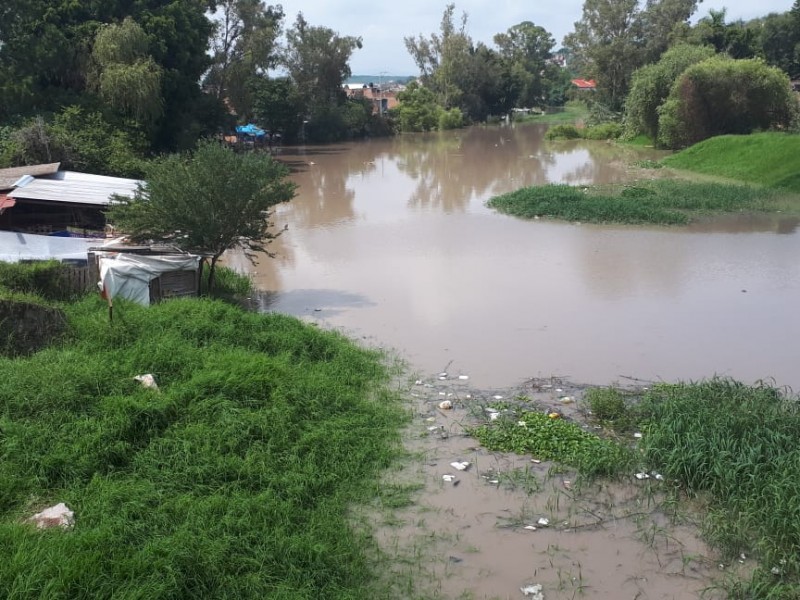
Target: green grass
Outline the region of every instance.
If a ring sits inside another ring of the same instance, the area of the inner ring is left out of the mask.
[[[744,211],[761,212],[785,210],[787,206],[780,194],[768,189],[736,185],[661,179],[624,186],[586,188],[566,185],[533,186],[492,198],[487,205],[509,215],[528,219],[544,217],[573,221],[604,223],[679,225],[688,223],[693,217],[702,214],[740,212]]]
[[[66,308],[72,329],[69,345],[50,348],[28,358],[0,360],[0,597],[61,599],[330,598],[374,598],[373,542],[368,533],[348,523],[348,507],[378,497],[378,475],[399,451],[399,426],[406,417],[393,396],[380,384],[388,375],[379,354],[360,349],[337,333],[319,331],[287,316],[250,314],[220,302],[205,300],[175,300],[147,308],[117,301],[113,325],[108,322],[105,304],[94,296]],[[76,522],[72,530],[38,531],[23,521],[28,515],[61,501],[75,510]],[[153,372],[161,391],[145,390],[132,377]],[[404,489],[385,494],[390,505],[407,501]]]
[[[796,193],[800,193],[800,135],[783,133],[769,132],[741,136],[727,135],[708,139],[665,159],[664,163],[669,167],[734,179],[749,183],[787,190]]]
[[[550,460],[580,469],[582,473],[593,476],[614,474],[631,462],[630,453],[623,447],[585,431],[577,424],[558,418],[551,418],[548,414],[531,411],[524,411],[513,418],[502,418],[471,429],[469,433],[490,450],[532,455],[542,460]]]
[[[547,113],[548,114],[516,116],[514,118],[514,123],[537,123],[553,125],[574,123],[585,120],[589,114],[587,106],[581,102],[571,101],[566,103],[563,111]]]
[[[650,413],[644,432],[642,447],[648,464],[691,493],[705,498],[709,507],[706,528],[707,537],[732,560],[743,552],[756,558],[760,565],[750,581],[735,586],[739,591],[730,595],[736,598],[799,598],[800,593],[800,480],[797,475],[800,458],[800,399],[786,397],[768,385],[749,387],[733,381],[715,379],[702,383],[658,385],[643,398]]]

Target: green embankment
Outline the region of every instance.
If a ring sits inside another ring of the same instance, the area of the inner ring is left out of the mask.
[[[145,308],[118,301],[111,325],[103,302],[94,296],[67,306],[69,345],[52,347],[27,358],[0,360],[0,598],[112,598],[183,599],[210,598],[373,598],[372,541],[367,532],[355,530],[348,521],[348,506],[380,497],[377,476],[399,451],[398,428],[405,416],[394,397],[381,384],[389,376],[379,354],[361,349],[337,333],[319,331],[287,316],[250,314],[217,301],[179,300]],[[40,531],[24,521],[32,514],[61,501],[76,512],[73,529]],[[132,378],[153,372],[160,390],[146,389]]]
[[[800,135],[771,132],[739,136],[729,135],[708,139],[667,158],[663,162],[670,167],[705,174],[725,177],[749,183],[787,190],[796,193],[800,193]]]

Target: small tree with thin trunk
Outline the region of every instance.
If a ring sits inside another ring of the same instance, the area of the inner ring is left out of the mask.
[[[140,185],[132,198],[117,197],[109,213],[109,220],[135,242],[151,241],[168,243],[186,251],[207,256],[210,260],[209,289],[213,289],[216,264],[226,250],[240,247],[252,261],[254,252],[267,252],[267,244],[281,233],[272,231],[271,210],[277,204],[291,200],[295,194],[295,184],[287,180],[288,169],[267,155],[254,153],[236,153],[209,139],[200,143],[194,153],[174,154],[153,161],[147,169],[145,182]]]

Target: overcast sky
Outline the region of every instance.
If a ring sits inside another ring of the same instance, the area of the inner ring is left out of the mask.
[[[267,4],[281,3],[285,11],[287,27],[293,23],[298,12],[302,11],[310,25],[329,27],[343,35],[361,36],[364,48],[355,51],[351,60],[351,68],[354,75],[377,75],[383,72],[393,75],[417,75],[417,70],[406,49],[403,40],[407,36],[428,35],[437,30],[447,1],[422,0],[288,0],[271,2]],[[493,36],[522,21],[528,20],[543,27],[553,35],[559,48],[565,35],[573,29],[574,22],[580,19],[583,0],[461,0],[455,2],[457,15],[468,13],[468,31],[474,42],[481,41],[491,46]],[[775,12],[785,12],[791,8],[794,0],[704,0],[692,20],[708,15],[709,9],[727,8],[727,20],[749,19]]]

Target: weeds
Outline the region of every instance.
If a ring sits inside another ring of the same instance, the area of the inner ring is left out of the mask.
[[[368,532],[354,530],[348,520],[349,506],[374,499],[377,475],[399,451],[398,427],[405,417],[390,393],[376,386],[388,376],[379,354],[359,349],[339,334],[315,330],[287,316],[250,314],[216,301],[175,300],[145,309],[120,300],[113,324],[108,322],[102,301],[92,297],[66,308],[72,330],[69,346],[53,347],[25,359],[0,360],[0,596],[54,598],[373,598],[370,551],[374,543]],[[71,531],[38,532],[22,521],[30,513],[62,500],[76,512],[76,524]],[[413,487],[385,489],[380,501],[392,507],[406,504]],[[146,390],[131,378],[142,373],[154,373],[161,391]]]
[[[631,460],[626,449],[610,441],[605,440],[585,431],[575,424],[537,412],[523,412],[517,419],[500,419],[473,429],[469,432],[489,449],[520,454],[529,454],[544,460],[550,460],[579,468],[583,473],[591,476],[616,474],[622,466],[628,464]]]
[[[785,209],[786,205],[780,195],[771,190],[745,186],[660,179],[653,181],[641,182],[631,186],[616,186],[612,188],[583,188],[564,185],[533,186],[492,198],[487,205],[512,216],[527,218],[548,217],[572,221],[613,223],[678,225],[687,223],[698,214],[750,211],[768,212]]]

